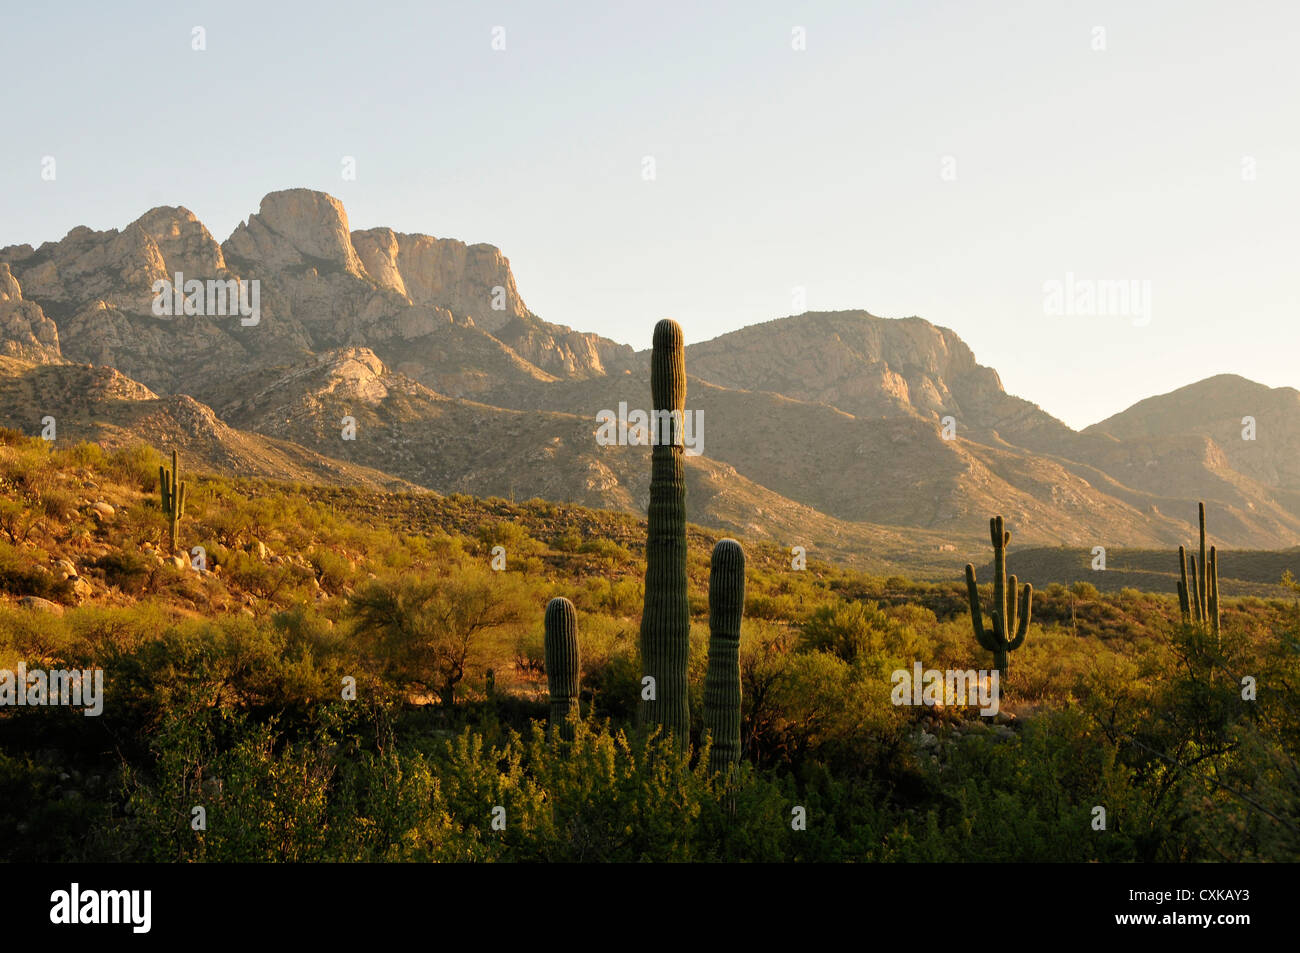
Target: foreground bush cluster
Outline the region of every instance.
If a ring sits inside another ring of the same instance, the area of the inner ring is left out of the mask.
[[[973,641],[957,572],[951,584],[884,580],[813,563],[796,573],[776,548],[753,546],[741,652],[745,761],[732,779],[709,777],[698,734],[707,637],[706,564],[693,556],[691,688],[695,749],[687,759],[634,727],[640,672],[636,646],[644,567],[633,520],[548,504],[357,493],[193,477],[181,540],[205,553],[205,571],[176,567],[161,552],[167,530],[157,503],[157,455],[143,447],[108,455],[93,445],[62,449],[7,433],[0,442],[0,667],[103,668],[105,712],[95,719],[65,708],[0,708],[0,856],[13,860],[854,860],[1035,860],[1104,861],[1300,859],[1300,611],[1291,600],[1226,602],[1222,645],[1178,625],[1174,599],[1130,590],[1104,597],[1084,584],[1044,592],[1026,645],[1016,653],[999,725],[960,705],[940,710],[892,705],[890,673],[901,667],[981,669],[990,663]],[[579,608],[584,720],[571,743],[546,736],[541,620],[547,598],[565,594]],[[506,550],[505,571],[489,568],[494,546]],[[1242,699],[1245,676],[1258,686],[1255,700]]]

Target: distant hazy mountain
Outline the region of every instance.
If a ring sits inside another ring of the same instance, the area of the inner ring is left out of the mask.
[[[1270,388],[1235,375],[1217,375],[1166,394],[1145,399],[1124,411],[1086,429],[1086,434],[1105,434],[1127,442],[1178,441],[1198,437],[1206,439],[1192,442],[1193,446],[1207,446],[1207,440],[1224,455],[1228,467],[1262,484],[1300,493],[1300,391],[1290,387]],[[1253,420],[1254,439],[1247,439]]]

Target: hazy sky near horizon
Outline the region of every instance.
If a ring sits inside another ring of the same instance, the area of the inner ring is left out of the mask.
[[[8,5],[0,22],[0,50],[11,84],[0,148],[0,246],[60,239],[75,225],[119,229],[155,205],[185,205],[223,242],[269,190],[309,186],[342,199],[353,229],[378,226],[498,245],[510,259],[522,298],[542,318],[647,348],[653,322],[668,315],[681,321],[689,343],[802,310],[864,309],[887,318],[917,315],[956,331],[1006,386],[1077,428],[1211,374],[1236,373],[1272,386],[1300,386],[1300,111],[1300,6],[1273,2],[721,3],[321,3],[294,5],[236,2]],[[1135,296],[1115,314],[1076,298],[1074,313],[1052,314],[1048,283],[1070,281],[1076,295],[1103,281],[1134,282]],[[41,179],[43,156],[56,159],[56,180]],[[206,50],[192,50],[193,27],[204,27]],[[355,157],[356,180],[343,179],[343,156]],[[496,26],[504,28],[505,50],[492,49]]]

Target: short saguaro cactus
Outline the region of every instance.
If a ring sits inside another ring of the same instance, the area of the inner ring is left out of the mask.
[[[544,653],[550,705],[549,728],[553,731],[558,730],[562,739],[572,740],[574,733],[574,721],[579,717],[579,654],[576,612],[572,602],[566,598],[556,597],[547,604],[544,620]]]
[[[172,552],[176,551],[178,534],[179,522],[184,513],[187,493],[187,483],[179,480],[178,452],[172,449],[172,466],[169,471],[164,465],[159,465],[159,475],[162,513],[167,517],[169,530],[169,540]]]
[[[743,549],[736,540],[727,538],[716,543],[712,554],[709,587],[710,636],[707,668],[704,686],[704,725],[711,738],[710,771],[724,772],[741,759],[741,681],[739,659],[740,634],[745,592],[745,557]]]

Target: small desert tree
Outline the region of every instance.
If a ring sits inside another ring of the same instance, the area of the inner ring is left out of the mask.
[[[351,598],[349,612],[366,644],[394,680],[407,685],[420,685],[437,692],[444,707],[454,706],[456,688],[471,668],[487,666],[495,660],[496,635],[522,618],[524,601],[516,580],[506,573],[487,572],[476,568],[456,568],[445,575],[420,578],[376,579],[362,588]]]

